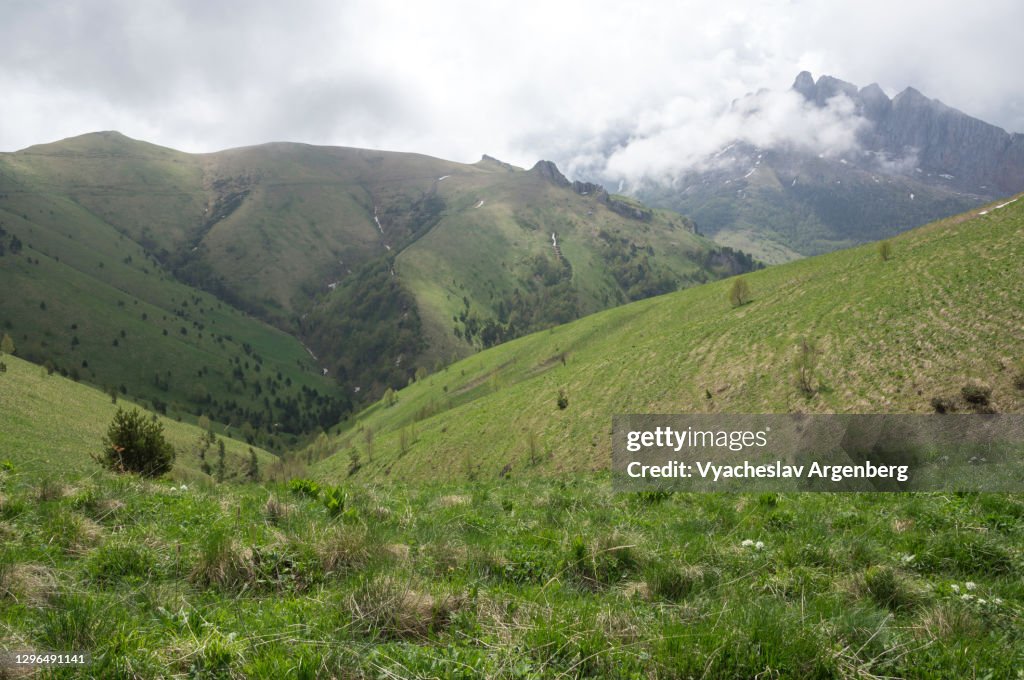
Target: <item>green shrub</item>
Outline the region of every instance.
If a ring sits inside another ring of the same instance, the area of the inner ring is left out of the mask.
[[[103,452],[95,460],[108,469],[118,473],[129,472],[137,473],[147,477],[155,477],[165,474],[171,470],[175,457],[175,451],[172,445],[164,438],[163,427],[155,418],[148,418],[138,409],[125,410],[119,407],[103,439]]]
[[[729,301],[732,307],[738,307],[746,304],[752,300],[752,294],[749,285],[743,277],[735,279],[729,291]]]
[[[890,241],[887,240],[879,242],[878,247],[878,252],[879,256],[882,261],[888,261],[892,256],[892,245]]]

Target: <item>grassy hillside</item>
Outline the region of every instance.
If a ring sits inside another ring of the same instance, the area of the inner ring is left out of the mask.
[[[415,295],[433,357],[467,354],[465,349],[485,347],[612,306],[699,283],[749,268],[751,263],[732,253],[725,253],[694,233],[690,222],[677,214],[635,206],[642,217],[625,217],[611,208],[607,201],[622,201],[597,190],[575,192],[544,175],[539,166],[528,172],[504,172],[500,182],[455,174],[438,184],[437,194],[447,207],[436,226],[396,257],[395,271]]]
[[[44,368],[8,355],[1,355],[0,360],[7,368],[0,373],[0,460],[10,461],[22,477],[36,483],[43,479],[66,480],[99,475],[101,470],[91,456],[100,454],[102,438],[118,407],[130,408],[136,404],[122,399],[115,404],[108,395],[55,374],[49,375]],[[210,476],[201,473],[201,463],[196,454],[196,445],[204,431],[192,424],[161,417],[167,439],[176,448],[177,458],[171,476],[175,480],[204,483],[211,482]],[[250,446],[219,432],[220,437],[225,442],[227,478],[239,478],[250,458]],[[261,469],[268,470],[279,458],[253,446]],[[208,454],[212,464],[216,455],[215,450]]]
[[[0,645],[11,650],[87,650],[92,664],[66,675],[95,677],[366,678],[590,678],[789,677],[866,678],[1013,677],[1024,661],[1021,531],[1024,506],[1013,497],[861,494],[774,495],[678,494],[668,498],[613,494],[604,479],[508,481],[457,485],[349,487],[343,513],[332,517],[319,500],[278,487],[181,488],[98,475],[56,494],[18,472],[4,472],[0,559]]]
[[[268,443],[278,432],[297,433],[310,430],[339,416],[346,404],[296,339],[231,307],[213,296],[181,283],[150,253],[69,199],[5,185],[0,177],[0,241],[5,247],[0,259],[0,278],[5,292],[0,301],[0,330],[14,338],[20,356],[41,363],[50,362],[63,374],[142,400],[164,413],[203,413],[241,428],[246,423]],[[309,394],[319,408],[308,408]],[[301,403],[306,414],[297,412]]]
[[[164,420],[168,435],[182,451],[171,480],[147,480],[104,472],[89,459],[115,407],[103,394],[6,355],[0,387],[0,650],[89,652],[89,665],[52,671],[55,677],[416,678],[752,677],[769,672],[785,677],[1011,677],[1024,662],[1023,503],[1009,494],[615,494],[606,476],[589,474],[451,483],[345,485],[214,484],[197,471],[189,447],[201,433],[194,427]],[[237,473],[248,452],[244,444],[226,439],[230,471]],[[273,458],[258,450],[264,470]]]
[[[502,345],[462,361],[401,391],[392,406],[380,402],[352,421],[333,444],[337,453],[320,464],[317,472],[326,479],[345,479],[356,467],[355,477],[417,479],[494,477],[508,465],[513,474],[608,468],[611,418],[615,413],[762,412],[835,412],[864,413],[931,412],[933,397],[957,402],[962,387],[976,382],[991,388],[992,408],[1006,413],[1024,410],[1021,375],[1024,370],[1024,278],[1019,267],[1024,255],[1024,200],[996,210],[944,220],[891,239],[892,256],[885,262],[872,244],[746,274],[754,300],[736,309],[727,301],[731,281],[722,281],[620,307]],[[799,389],[792,366],[803,338],[814,344],[818,358],[810,397]],[[561,392],[569,401],[564,411],[555,404]]]
[[[954,397],[965,377],[989,379],[999,411],[1020,410],[1013,357],[1021,357],[1020,254],[1024,212],[1009,205],[977,219],[941,223],[895,240],[890,261],[865,248],[748,275],[755,300],[734,310],[727,303],[725,281],[611,310],[477,354],[400,392],[396,404],[371,407],[337,442],[341,452],[315,472],[324,479],[344,478],[355,445],[361,467],[340,486],[300,479],[293,484],[209,484],[188,452],[198,429],[165,419],[168,435],[184,451],[171,481],[114,476],[88,460],[115,408],[107,395],[10,356],[0,357],[0,457],[0,489],[0,649],[24,651],[88,651],[89,666],[52,671],[55,677],[404,678],[610,678],[775,677],[878,678],[1014,677],[1024,662],[1024,502],[1009,494],[615,494],[606,474],[580,471],[605,464],[611,412],[697,409],[920,410],[931,390]],[[787,373],[793,338],[811,331],[823,349],[839,352],[819,365],[816,396],[802,397]],[[235,471],[249,451],[243,443],[226,442]],[[495,474],[506,461],[514,463],[510,477]],[[559,389],[569,398],[564,411],[555,404]],[[442,476],[474,479],[439,483]],[[258,450],[263,469],[272,459]]]
[[[186,154],[104,131],[0,155],[0,283],[12,293],[0,300],[0,324],[16,336],[23,356],[39,362],[52,361],[64,373],[103,386],[125,390],[169,412],[203,412],[241,427],[245,422],[268,443],[286,435],[314,432],[347,412],[349,401],[405,385],[415,372],[517,336],[614,305],[751,268],[751,260],[696,236],[685,218],[610,198],[596,187],[572,185],[549,163],[528,172],[488,158],[470,166],[414,154],[278,143],[205,154]]]

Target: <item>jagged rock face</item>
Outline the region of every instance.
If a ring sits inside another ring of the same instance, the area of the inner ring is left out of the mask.
[[[636,196],[652,207],[671,208],[694,218],[699,229],[725,245],[743,248],[767,262],[777,262],[880,239],[1002,197],[1024,190],[1024,135],[1009,133],[908,88],[891,99],[876,83],[862,88],[828,75],[815,80],[809,72],[801,72],[790,88],[810,106],[830,109],[824,117],[842,124],[854,134],[855,145],[815,148],[792,143],[789,138],[762,147],[740,138],[718,150],[705,164],[679,174],[670,183],[648,182],[635,189]]]
[[[531,172],[535,172],[548,181],[557,186],[564,187],[572,186],[570,182],[558,169],[554,162],[546,160],[539,160],[531,170]]]
[[[883,153],[892,158],[915,158],[922,175],[938,175],[951,187],[985,196],[996,196],[1024,190],[1024,142],[1021,138],[927,97],[910,86],[890,100],[876,83],[859,90],[854,85],[828,76],[821,76],[816,83],[808,72],[801,72],[791,88],[816,105],[823,106],[834,96],[845,95],[853,101],[857,112],[871,123],[860,131],[859,140],[866,150]]]

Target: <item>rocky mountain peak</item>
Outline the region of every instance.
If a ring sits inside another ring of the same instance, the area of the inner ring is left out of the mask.
[[[886,115],[891,107],[891,101],[885,93],[877,83],[873,83],[860,90],[857,94],[856,99],[862,114],[870,120],[877,121]]]
[[[807,100],[823,107],[829,99],[840,94],[844,94],[852,99],[857,99],[857,87],[853,84],[824,74],[815,82],[812,75],[806,71],[802,71],[795,79],[792,89],[798,92]]]
[[[548,181],[557,186],[564,187],[572,186],[569,181],[558,169],[554,162],[546,160],[539,160],[531,170],[531,172],[535,172]]]
[[[918,104],[930,103],[932,101],[916,88],[908,86],[893,98],[893,103],[897,105]]]
[[[814,79],[811,73],[807,71],[802,71],[797,76],[793,84],[791,89],[803,95],[805,99],[814,100],[814,92],[815,84]]]

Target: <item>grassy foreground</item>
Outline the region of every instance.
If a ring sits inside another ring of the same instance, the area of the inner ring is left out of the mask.
[[[1024,662],[1024,500],[1000,495],[615,495],[604,476],[407,487],[353,486],[333,497],[342,501],[333,517],[321,499],[276,486],[196,487],[107,476],[44,482],[16,470],[3,472],[0,508],[0,647],[93,653],[92,665],[52,676],[135,677],[372,677],[473,678],[612,677],[623,678],[756,677],[1017,677]]]

